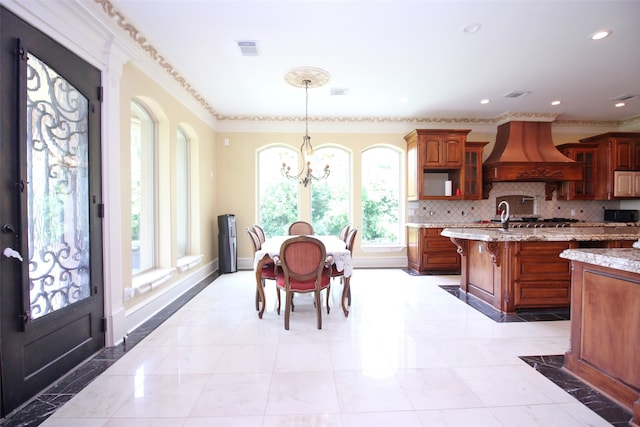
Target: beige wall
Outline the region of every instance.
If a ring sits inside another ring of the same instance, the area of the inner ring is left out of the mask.
[[[190,140],[192,165],[191,188],[192,206],[196,207],[191,218],[192,223],[191,254],[203,254],[201,265],[214,261],[217,257],[217,242],[210,238],[216,234],[216,179],[210,175],[214,168],[216,152],[216,132],[156,83],[134,66],[128,63],[124,68],[120,87],[121,151],[120,168],[121,178],[122,228],[122,267],[123,289],[132,285],[131,264],[130,196],[130,104],[132,99],[139,99],[149,108],[159,122],[160,162],[164,165],[159,172],[159,191],[161,200],[159,224],[161,241],[159,243],[161,253],[159,262],[161,268],[176,267],[176,256],[175,209],[172,196],[175,192],[175,149],[177,129],[179,125],[185,130]],[[126,302],[124,307],[130,307],[153,295],[153,291]],[[181,274],[177,272],[163,288],[181,280]]]
[[[257,222],[256,187],[256,172],[257,151],[261,148],[274,144],[284,144],[298,151],[303,135],[303,127],[300,133],[235,133],[219,132],[217,136],[216,182],[218,186],[217,203],[218,213],[235,213],[238,231],[238,258],[252,257],[252,247],[244,229]],[[310,132],[314,148],[318,149],[325,145],[338,146],[351,152],[352,162],[353,199],[352,204],[352,222],[357,226],[361,226],[360,204],[361,170],[360,154],[367,148],[378,145],[392,146],[404,151],[406,144],[402,134],[339,134]],[[355,246],[354,257],[363,256],[358,237]],[[386,255],[368,253],[366,257],[381,257]],[[301,212],[302,219],[308,219],[308,212]],[[272,165],[279,169],[280,165]],[[229,141],[225,146],[225,139]]]

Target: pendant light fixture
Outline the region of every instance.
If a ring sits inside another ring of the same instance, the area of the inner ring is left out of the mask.
[[[297,174],[291,172],[291,166],[283,161],[281,168],[282,175],[289,179],[296,180],[306,188],[313,180],[319,180],[327,178],[330,173],[330,169],[329,164],[325,164],[321,174],[315,174],[312,166],[312,162],[314,151],[308,131],[308,89],[321,86],[327,83],[329,79],[329,75],[326,71],[316,68],[305,67],[290,70],[285,75],[285,81],[295,87],[300,87],[305,89],[305,133],[300,149],[300,158],[301,166]]]

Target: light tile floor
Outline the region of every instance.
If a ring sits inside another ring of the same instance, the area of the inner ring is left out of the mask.
[[[496,323],[437,286],[457,284],[460,276],[411,276],[399,269],[356,270],[352,279],[353,302],[350,316],[345,318],[339,305],[341,287],[337,281],[332,288],[331,314],[323,310],[323,329],[316,330],[315,311],[310,295],[296,295],[289,332],[284,330],[283,316],[275,313],[276,300],[273,282],[267,282],[267,309],[262,320],[255,313],[253,273],[246,271],[222,275],[41,424],[48,427],[139,426],[179,427],[254,426],[367,426],[475,426],[556,426],[560,427],[607,426],[611,425],[521,360],[518,356],[564,354],[569,344],[569,321]]]

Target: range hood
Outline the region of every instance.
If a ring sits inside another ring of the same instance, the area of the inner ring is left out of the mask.
[[[571,159],[562,154],[555,146],[552,139],[551,122],[511,121],[498,126],[494,149],[483,164],[483,182],[489,185],[494,182],[534,181],[553,182],[573,180],[581,180],[583,172],[582,164]]]

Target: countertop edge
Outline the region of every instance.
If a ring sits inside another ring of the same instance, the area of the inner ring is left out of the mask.
[[[621,248],[611,249],[596,248],[590,249],[567,249],[560,253],[561,258],[584,263],[633,273],[640,274],[640,250],[636,249],[625,249]]]

